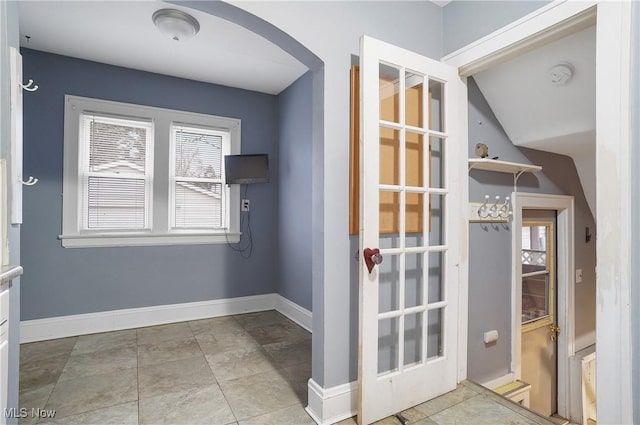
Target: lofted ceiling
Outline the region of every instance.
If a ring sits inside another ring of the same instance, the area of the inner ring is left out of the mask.
[[[145,71],[272,94],[278,94],[307,71],[306,67],[280,48],[267,40],[242,27],[217,17],[195,10],[155,1],[20,1],[19,8],[21,46],[52,53]],[[177,42],[161,34],[152,21],[152,12],[163,8],[174,8],[182,10],[194,16],[200,23],[200,32],[193,38],[185,42]]]
[[[593,26],[531,51],[473,76],[485,98],[511,141],[516,145],[571,156],[574,161],[591,211],[595,218],[595,119],[596,109],[595,54],[596,30]],[[550,70],[560,64],[569,65],[573,70],[573,75],[566,84],[556,85],[551,82]]]

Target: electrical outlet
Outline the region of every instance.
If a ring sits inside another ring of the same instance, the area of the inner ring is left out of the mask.
[[[242,199],[241,204],[241,211],[244,212],[249,212],[250,210],[250,200],[248,199]]]
[[[576,275],[575,277],[576,283],[581,283],[583,278],[583,274],[582,269],[576,269]]]

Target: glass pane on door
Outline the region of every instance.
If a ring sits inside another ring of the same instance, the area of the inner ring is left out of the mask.
[[[380,113],[380,120],[398,123],[400,122],[400,112],[399,97],[400,85],[399,81],[400,75],[400,70],[394,67],[384,64],[380,64],[379,75],[379,87],[380,99],[379,103]]]
[[[420,363],[423,361],[422,348],[423,350],[423,313],[406,315],[404,319],[404,358],[403,365],[407,366]]]
[[[424,76],[409,71],[405,71],[405,122],[407,126],[423,127],[424,108],[423,107],[423,96]]]
[[[428,298],[428,302],[431,304],[444,301],[444,276],[443,272],[444,262],[444,252],[431,252],[429,255],[429,262],[428,277],[429,281]]]
[[[379,282],[378,287],[378,309],[379,313],[383,313],[398,310],[400,305],[400,263],[398,255],[387,255],[382,263],[378,265],[378,278]]]
[[[405,301],[404,306],[407,308],[424,305],[424,289],[423,278],[424,256],[423,252],[416,254],[405,254]]]
[[[444,83],[434,80],[429,80],[429,90],[431,111],[429,118],[430,123],[429,128],[432,130],[440,132],[445,132],[444,123]]]
[[[429,148],[430,175],[429,186],[432,188],[445,188],[444,181],[444,153],[445,143],[444,139],[437,137],[430,137]]]
[[[378,321],[378,374],[380,375],[389,373],[398,370],[399,350],[399,322],[398,318],[391,318],[389,319],[383,319]]]
[[[443,308],[440,308],[428,311],[428,324],[427,347],[427,360],[433,360],[443,356],[443,325],[444,327],[443,318]]]
[[[551,222],[524,222],[521,229],[522,243],[521,257],[522,277],[522,315],[521,320],[523,324],[528,324],[528,328],[540,326],[553,322],[553,284],[554,280],[553,269],[553,226]]]

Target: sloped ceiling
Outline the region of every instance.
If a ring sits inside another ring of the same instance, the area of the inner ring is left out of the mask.
[[[170,4],[153,1],[20,1],[19,8],[21,46],[48,52],[151,72],[272,94],[278,94],[307,71],[306,67],[276,45],[238,25],[202,12]],[[189,13],[199,21],[201,29],[195,37],[185,42],[176,42],[161,34],[152,21],[152,12],[164,8],[177,8]]]
[[[595,90],[595,27],[590,27],[525,54],[473,76],[479,87],[508,136],[515,145],[567,155],[573,158],[591,211],[595,218],[595,112],[596,105]],[[549,71],[557,64],[570,64],[574,71],[571,79],[564,85],[552,85]]]

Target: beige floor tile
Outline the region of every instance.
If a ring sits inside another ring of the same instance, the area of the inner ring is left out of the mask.
[[[416,423],[417,422],[426,418],[426,415],[422,412],[418,410],[414,407],[412,407],[401,412],[402,416],[406,419],[412,424]]]
[[[60,377],[60,381],[92,376],[120,371],[137,367],[137,350],[135,346],[124,347],[107,350],[102,350],[91,352],[85,354],[71,355]]]
[[[424,418],[414,422],[410,421],[410,425],[439,425],[438,423],[429,418]]]
[[[134,401],[127,403],[121,404],[84,413],[65,417],[58,419],[54,418],[52,421],[40,422],[39,425],[138,425],[138,402]]]
[[[196,339],[200,347],[204,354],[216,354],[229,351],[237,351],[242,350],[246,352],[259,350],[261,347],[251,336],[244,331],[239,331],[235,333],[227,333],[215,335],[211,332],[206,333],[202,332],[196,334]]]
[[[260,325],[247,329],[247,331],[259,344],[264,345],[278,343],[297,343],[311,338],[310,333],[290,321],[289,323],[277,323]]]
[[[207,355],[206,358],[218,382],[225,381],[248,376],[263,372],[277,370],[269,357],[261,350],[251,351],[241,350],[239,351],[227,351],[216,354]]]
[[[263,348],[279,367],[285,368],[301,364],[311,364],[312,348],[310,339],[306,339],[302,342],[286,343],[279,343],[264,345]]]
[[[223,425],[235,422],[235,418],[218,385],[201,387],[140,400],[140,425],[158,425],[162,424],[173,425],[182,424],[197,425],[204,424],[211,425],[216,424]]]
[[[23,418],[19,418],[19,425],[29,425],[37,423],[39,419],[37,416],[31,414],[32,409],[44,409],[48,399],[55,385],[56,384],[50,384],[45,386],[30,389],[20,392],[19,397],[19,408],[27,410],[27,416]]]
[[[220,382],[221,388],[231,407],[234,414],[239,421],[257,416],[263,415],[290,406],[300,404],[295,392],[284,378],[277,372],[271,371],[233,380]]]
[[[113,350],[117,348],[128,348],[136,345],[137,340],[136,329],[132,329],[130,330],[126,330],[110,332],[80,336],[72,352],[72,355],[86,354],[104,350]]]
[[[187,322],[176,323],[142,328],[137,330],[137,341],[139,345],[148,344],[156,344],[160,342],[169,340],[182,339],[186,337],[193,336],[193,333]]]
[[[487,399],[489,403],[499,404],[516,413],[539,425],[557,425],[552,418],[543,417],[531,410],[524,409],[518,404],[489,390],[485,389],[485,391],[478,396]]]
[[[55,383],[60,376],[70,356],[68,353],[56,356],[42,359],[21,364],[20,369],[19,383],[20,391],[44,386]]]
[[[424,418],[415,420],[410,419],[409,417],[403,414],[405,418],[409,420],[409,425],[439,425],[432,420],[428,418]],[[393,416],[392,417],[388,417],[374,423],[374,425],[401,425],[401,422]],[[357,425],[356,417],[352,417],[339,422],[334,425]],[[457,425],[472,425],[472,423],[461,423]]]
[[[354,416],[355,417],[351,417],[338,422],[335,424],[333,425],[357,425],[356,417]]]
[[[461,402],[430,417],[430,419],[441,425],[456,425],[466,423],[477,425],[536,425],[536,422],[530,420],[521,415],[482,396],[476,396]]]
[[[272,324],[289,324],[293,322],[275,310],[269,310],[267,311],[257,312],[238,315],[232,316],[244,329],[251,329],[257,326],[262,326]]]
[[[290,385],[296,394],[300,402],[304,405],[306,405],[308,400],[308,382],[311,377],[311,363],[306,364],[301,364],[287,368],[281,370],[281,374]]]
[[[230,333],[242,332],[243,330],[242,326],[231,316],[220,317],[200,320],[196,321],[192,321],[188,323],[194,334],[203,333],[221,334]]]
[[[83,377],[57,383],[45,408],[57,411],[56,419],[117,405],[137,400],[137,382],[135,369],[128,369],[122,371],[93,376],[89,379]]]
[[[240,425],[315,425],[315,423],[307,413],[302,405],[294,405],[270,413],[245,420],[239,422]]]
[[[195,357],[200,357],[204,354],[194,336],[186,336],[182,338],[160,341],[156,343],[142,344],[138,345],[138,360],[140,366],[144,366],[179,360]]]
[[[138,371],[139,375],[139,389],[140,399],[153,397],[175,392],[183,391],[199,387],[215,385],[216,381],[204,356],[153,365],[149,366],[139,367]]]
[[[426,416],[431,416],[452,406],[478,395],[478,394],[465,386],[460,385],[457,389],[441,396],[416,406],[415,409],[421,412]]]
[[[78,337],[73,337],[69,338],[57,339],[46,341],[23,344],[20,345],[20,364],[31,365],[38,363],[44,359],[48,359],[52,357],[57,357],[63,355],[69,355],[72,351],[77,341]]]

